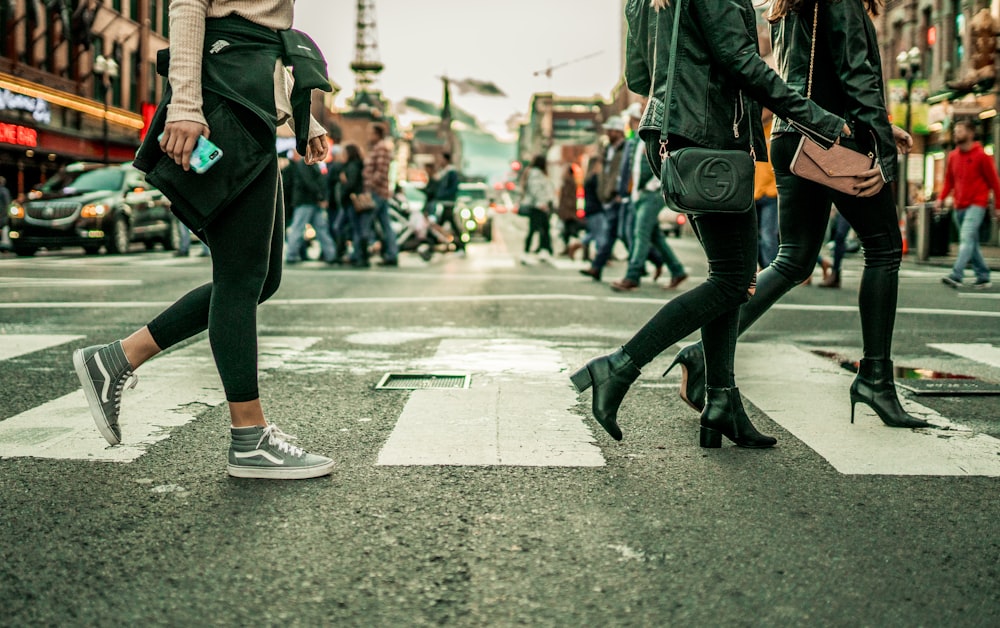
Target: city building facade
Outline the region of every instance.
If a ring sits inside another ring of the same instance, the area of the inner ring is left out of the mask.
[[[36,0],[15,0],[0,3],[0,174],[6,178],[14,196],[22,196],[65,164],[75,161],[123,162],[131,159],[164,88],[162,79],[156,75],[156,51],[168,47],[168,0],[92,0],[40,2]]]

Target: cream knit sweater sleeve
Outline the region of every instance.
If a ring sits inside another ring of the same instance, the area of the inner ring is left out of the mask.
[[[210,0],[172,0],[169,7],[170,55],[169,80],[173,95],[167,111],[167,123],[178,121],[192,121],[206,124],[202,109],[202,94],[201,79],[202,59],[205,24]]]

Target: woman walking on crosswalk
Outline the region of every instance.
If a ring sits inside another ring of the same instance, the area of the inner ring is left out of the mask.
[[[869,15],[877,15],[881,0],[775,0],[770,9],[773,49],[780,74],[791,84],[802,86],[815,102],[852,120],[856,141],[845,141],[854,149],[874,155],[874,167],[859,178],[855,195],[839,192],[792,174],[790,165],[802,136],[784,120],[775,120],[771,151],[778,192],[779,248],[776,259],[760,273],[756,296],[739,310],[739,334],[752,325],[781,297],[810,276],[823,245],[832,202],[863,242],[864,266],[858,293],[863,355],[849,393],[852,423],[857,402],[869,406],[887,426],[904,428],[927,427],[931,425],[905,412],[896,395],[891,351],[902,253],[902,242],[891,184],[897,177],[897,149],[906,155],[913,143],[908,133],[890,124],[886,107],[878,41]],[[705,362],[702,357],[702,342],[684,347],[673,360],[685,370],[680,395],[699,411],[704,403]]]
[[[206,329],[229,406],[232,438],[228,459],[228,474],[238,477],[288,479],[317,477],[330,473],[334,461],[288,444],[287,435],[265,419],[259,396],[257,374],[256,306],[274,294],[280,284],[284,230],[281,184],[275,147],[276,126],[293,119],[298,151],[310,165],[327,157],[325,131],[309,114],[310,93],[315,88],[330,90],[324,58],[307,35],[291,30],[294,0],[171,0],[168,88],[133,163],[171,199],[175,213],[210,245],[213,268],[212,282],[192,290],[145,326],[123,340],[77,350],[72,359],[99,431],[112,446],[123,440],[119,423],[122,389],[135,386],[134,370],[153,356]],[[217,163],[201,174],[192,169],[192,152],[204,137],[223,151]],[[294,66],[294,86],[285,66]],[[163,73],[166,59],[159,59],[158,70]]]
[[[625,10],[628,26],[626,78],[630,91],[651,97],[639,128],[655,173],[660,171],[660,152],[664,144],[674,150],[687,146],[750,151],[759,146],[758,159],[766,158],[759,103],[802,126],[819,141],[830,147],[846,127],[843,119],[829,113],[789,88],[759,56],[752,0],[669,0],[631,0]],[[593,416],[615,440],[623,437],[617,422],[618,408],[642,368],[670,346],[700,328],[705,347],[709,399],[700,420],[700,444],[704,447],[720,447],[722,435],[743,447],[762,448],[773,446],[777,440],[758,432],[747,417],[734,378],[734,358],[740,307],[754,292],[757,251],[757,222],[754,210],[741,213],[704,213],[693,216],[692,224],[709,260],[709,280],[669,300],[619,351],[592,360],[570,378],[580,393],[593,386]],[[676,63],[674,93],[667,93],[666,78],[671,62]],[[685,54],[670,55],[672,45]]]

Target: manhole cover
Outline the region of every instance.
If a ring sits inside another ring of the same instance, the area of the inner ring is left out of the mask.
[[[973,379],[897,379],[895,383],[899,387],[904,388],[918,395],[938,395],[942,396],[973,395],[1000,395],[1000,385]]]
[[[470,383],[470,374],[446,374],[408,373],[386,373],[374,388],[379,389],[457,389],[468,388]]]

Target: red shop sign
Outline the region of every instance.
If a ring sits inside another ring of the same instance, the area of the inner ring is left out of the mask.
[[[37,131],[31,128],[7,123],[0,123],[0,142],[29,147],[33,147],[37,146]]]

